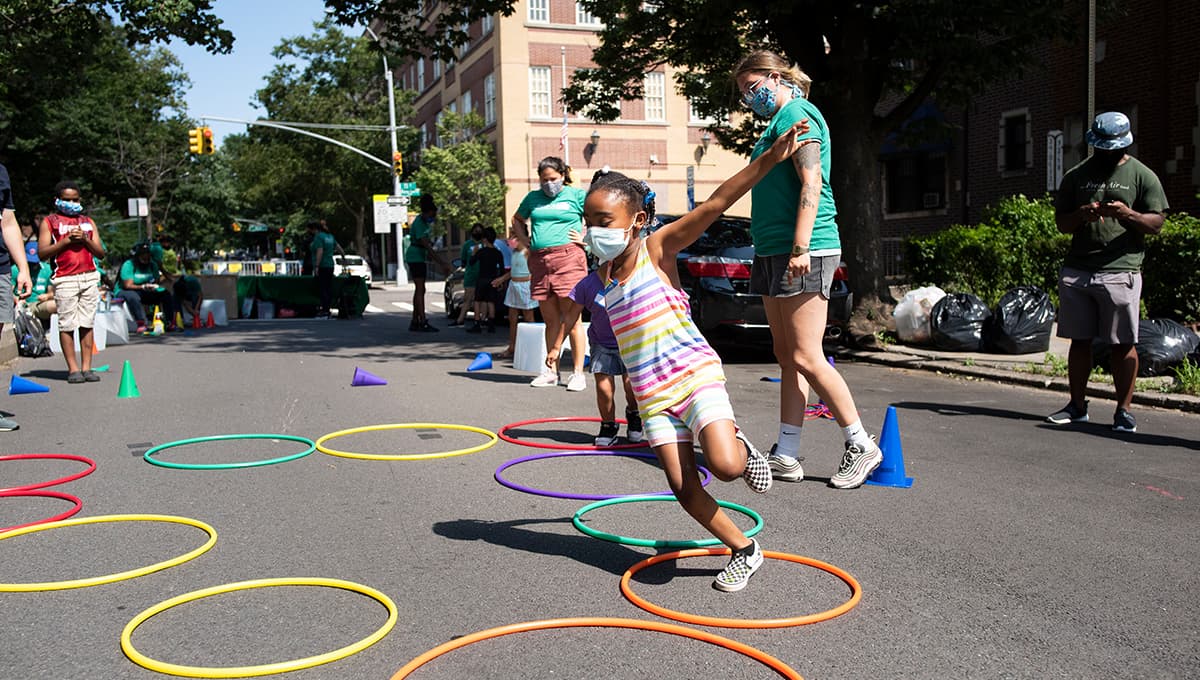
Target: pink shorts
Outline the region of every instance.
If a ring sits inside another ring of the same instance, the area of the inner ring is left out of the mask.
[[[707,425],[720,420],[735,421],[734,413],[724,383],[718,382],[699,387],[682,401],[661,412],[643,420],[643,430],[649,445],[655,447],[678,442],[693,442],[695,434],[700,433]]]
[[[568,297],[574,286],[588,274],[586,253],[580,246],[573,244],[565,244],[535,251],[530,254],[528,263],[531,275],[530,293],[534,300],[542,301],[556,297],[561,298]]]

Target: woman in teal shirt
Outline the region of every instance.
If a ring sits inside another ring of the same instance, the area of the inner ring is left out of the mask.
[[[798,138],[809,141],[793,154],[791,164],[779,163],[752,190],[751,235],[756,249],[751,276],[751,293],[762,295],[773,338],[774,353],[781,367],[779,435],[769,459],[774,478],[786,481],[800,481],[804,475],[799,460],[800,435],[805,416],[809,384],[815,389],[844,430],[846,444],[838,472],[830,478],[836,488],[856,488],[882,462],[882,454],[861,423],[854,400],[842,376],[825,360],[822,344],[833,277],[841,256],[836,207],[830,185],[830,131],[820,111],[808,99],[811,77],[773,52],[758,51],[749,54],[733,72],[743,103],[756,115],[769,121],[751,156],[755,158],[770,148],[778,136],[801,120],[808,120],[808,130]]]
[[[575,285],[587,275],[587,257],[577,237],[583,233],[582,216],[586,192],[570,185],[569,170],[561,158],[545,157],[538,165],[540,188],[530,192],[522,201],[512,219],[512,225],[517,238],[529,249],[530,289],[532,298],[537,301],[545,324],[546,347],[551,346],[557,336],[562,321],[574,303],[569,296]],[[567,391],[583,391],[588,386],[583,371],[585,336],[582,324],[576,324],[570,333],[574,369],[567,382]],[[529,384],[535,387],[557,386],[560,381],[558,369],[547,368]]]

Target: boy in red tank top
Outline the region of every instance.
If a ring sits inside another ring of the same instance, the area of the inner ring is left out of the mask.
[[[92,332],[99,296],[99,275],[93,259],[104,257],[105,253],[96,225],[89,217],[83,215],[79,188],[74,182],[64,181],[55,186],[55,211],[42,221],[39,232],[39,258],[52,267],[62,352],[68,367],[67,383],[97,382],[101,379],[91,368],[94,341]],[[75,355],[74,333],[78,328],[81,357]]]

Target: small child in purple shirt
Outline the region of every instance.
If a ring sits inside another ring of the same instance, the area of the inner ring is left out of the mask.
[[[608,447],[617,443],[619,430],[615,416],[615,375],[622,376],[626,405],[626,440],[632,443],[641,442],[644,438],[641,420],[632,390],[604,304],[603,288],[604,284],[599,270],[593,271],[576,285],[568,296],[571,302],[552,346],[548,348],[547,356],[557,359],[565,338],[578,320],[584,308],[588,308],[591,318],[588,334],[591,362],[591,371],[595,377],[597,400],[601,421],[600,431],[595,440],[596,447]]]

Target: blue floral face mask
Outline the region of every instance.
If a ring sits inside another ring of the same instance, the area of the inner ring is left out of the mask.
[[[61,199],[56,199],[55,204],[56,209],[63,214],[69,216],[78,216],[82,211],[82,206],[80,202],[76,201],[68,201]]]

